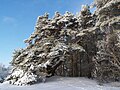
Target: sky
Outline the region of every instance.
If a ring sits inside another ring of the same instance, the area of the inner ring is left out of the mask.
[[[48,12],[51,19],[53,17],[55,12],[58,11],[62,14],[63,14],[67,11],[69,11],[75,14],[75,13],[80,11],[81,7],[81,5],[87,4],[89,5],[94,1],[92,0],[0,0],[0,63],[2,63],[7,66],[12,59],[12,54],[15,49],[24,48],[25,48],[26,44],[23,41],[29,37],[30,35],[34,30],[35,25],[37,17],[43,15],[44,15],[44,13]]]

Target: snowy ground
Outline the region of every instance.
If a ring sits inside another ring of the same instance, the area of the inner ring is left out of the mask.
[[[120,89],[120,83],[112,83],[108,85],[108,84],[104,86],[100,86],[93,80],[88,79],[84,78],[75,78],[59,77],[51,77],[53,78],[47,79],[46,83],[41,83],[29,86],[20,86],[10,85],[6,83],[0,84],[0,90],[120,90]],[[118,86],[119,86],[119,87],[115,87],[115,85]]]

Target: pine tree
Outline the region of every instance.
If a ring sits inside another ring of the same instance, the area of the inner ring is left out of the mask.
[[[96,23],[96,27],[98,27],[98,31],[103,35],[99,41],[98,39],[97,48],[98,46],[98,50],[97,54],[93,60],[95,63],[95,69],[94,74],[98,81],[102,82],[119,81],[120,81],[120,57],[119,59],[120,53],[120,45],[119,47],[120,40],[119,35],[120,35],[119,31],[120,27],[119,25],[120,17],[120,8],[118,8],[120,3],[120,1],[118,0],[100,0],[102,1],[96,0],[96,1],[100,3],[96,3],[96,4],[98,7],[96,13],[98,14],[97,17],[98,22]],[[101,2],[102,4],[102,5],[100,4]]]
[[[27,47],[23,49],[17,50],[14,52],[13,59],[11,63],[13,67],[11,75],[8,76],[6,80],[10,82],[11,84],[22,85],[33,84],[41,81],[45,82],[45,79],[54,75],[67,76],[82,76],[91,78],[96,78],[99,82],[120,81],[120,57],[119,59],[120,53],[120,31],[119,33],[120,25],[119,26],[120,18],[120,10],[119,6],[120,2],[119,0],[96,0],[95,4],[97,7],[97,9],[94,14],[90,13],[90,9],[88,5],[84,5],[82,6],[82,10],[76,15],[71,14],[73,13],[67,12],[63,15],[62,15],[58,12],[56,12],[54,17],[51,19],[49,19],[49,14],[45,12],[45,15],[41,16],[38,17],[37,22],[35,28],[35,30],[25,42],[26,44],[27,42]]]

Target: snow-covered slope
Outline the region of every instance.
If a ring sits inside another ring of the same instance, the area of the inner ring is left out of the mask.
[[[79,78],[81,77],[76,78],[60,77],[52,77],[46,80],[48,81],[45,83],[41,83],[29,86],[19,86],[11,85],[6,83],[0,84],[0,90],[120,90],[120,83],[112,83],[108,85],[108,84],[104,86],[101,86],[97,84],[94,80],[92,80],[85,78]],[[118,86],[119,84],[119,87],[115,87],[115,85]]]

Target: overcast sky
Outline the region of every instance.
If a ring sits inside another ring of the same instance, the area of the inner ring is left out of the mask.
[[[0,0],[0,62],[6,65],[12,60],[12,53],[14,50],[15,49],[23,48],[26,46],[23,41],[25,39],[27,39],[34,30],[34,28],[36,21],[37,17],[44,14],[46,12],[48,12],[50,15],[51,18],[53,16],[55,11],[59,11],[62,15],[63,13],[64,15],[65,11],[69,11],[75,14],[75,13],[80,11],[81,7],[82,4],[86,4],[90,5],[93,1],[94,0]]]

